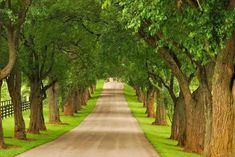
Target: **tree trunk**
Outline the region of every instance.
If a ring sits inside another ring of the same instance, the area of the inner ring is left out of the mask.
[[[52,124],[60,124],[61,122],[59,113],[59,109],[57,101],[58,97],[58,87],[57,83],[53,84],[48,90],[48,98],[49,114],[49,123]]]
[[[91,97],[91,93],[88,87],[87,89],[88,93],[88,97],[87,102]]]
[[[185,129],[185,139],[180,139],[180,141],[182,140],[184,144],[185,148],[185,150],[193,152],[197,152],[198,148],[196,143],[195,140],[197,140],[194,130],[194,126],[195,124],[193,122],[193,108],[197,105],[195,100],[189,91],[190,91],[189,89],[188,82],[179,82],[179,83],[181,87],[184,98],[185,109],[185,113],[186,119],[185,117],[186,122]],[[181,137],[183,137],[182,135]],[[182,88],[183,87],[185,88]]]
[[[180,129],[179,125],[180,127],[179,122],[179,114],[180,116],[178,109],[179,108],[177,103],[174,104],[174,109],[172,122],[171,129],[171,134],[170,139],[177,140],[179,139],[179,127]]]
[[[93,94],[94,94],[94,89],[92,84],[89,89],[90,89],[90,93]]]
[[[198,93],[199,93],[198,102],[200,102],[203,104],[204,112],[204,116],[200,114],[201,115],[194,115],[200,117],[201,117],[200,120],[203,116],[205,122],[202,123],[205,124],[200,126],[204,127],[201,133],[201,140],[203,139],[204,144],[203,149],[204,147],[204,153],[208,151],[210,149],[209,147],[210,143],[209,145],[210,140],[212,123],[212,98],[211,91],[212,83],[212,79],[214,71],[214,63],[210,63],[208,64],[200,67],[199,70],[199,77],[200,87]],[[198,124],[200,121],[199,122],[196,118],[194,123]],[[197,141],[199,142],[200,137]],[[201,144],[203,143],[199,143],[197,144]]]
[[[39,121],[38,122],[40,126],[40,131],[46,131],[47,129],[45,123],[43,109],[43,100],[41,100],[41,103],[39,107]]]
[[[184,135],[184,130],[182,130],[179,141],[179,145],[183,145],[185,146],[185,150],[192,152],[202,153],[204,148],[205,127],[205,117],[204,110],[205,112],[203,96],[203,89],[201,85],[193,94],[192,96],[193,96],[191,100],[189,101],[185,100],[185,98],[184,96],[185,110],[185,136]],[[187,101],[187,105],[186,103]]]
[[[184,100],[182,94],[180,94],[180,95],[177,99],[175,103],[173,119],[171,130],[171,136],[170,138],[178,141],[178,145],[181,146],[185,146],[186,136],[186,124],[185,107]]]
[[[156,103],[157,101],[156,106],[156,117],[154,122],[153,123],[153,124],[158,125],[167,125],[166,115],[166,111],[165,107],[164,98],[161,92],[161,89],[156,89]]]
[[[21,91],[21,73],[18,67],[15,68],[16,71],[13,71],[10,75],[7,80],[8,90],[13,104],[14,114],[14,123],[15,121],[14,130],[14,137],[18,139],[24,140],[26,139],[25,124],[22,113],[22,108]]]
[[[233,143],[233,139],[235,138],[234,134],[235,130],[233,130],[235,114],[234,111],[234,96],[232,92],[234,90],[233,85],[234,69],[235,47],[235,32],[233,32],[232,37],[228,40],[227,40],[225,44],[225,48],[218,54],[214,71],[212,86],[212,126],[209,151],[206,152],[205,157],[233,157],[234,155],[235,143]]]
[[[61,111],[64,112],[64,106],[66,103],[66,99],[65,88],[64,90],[63,86],[61,86],[61,91],[60,89],[61,95],[61,103],[60,108],[61,106]]]
[[[77,100],[76,106],[77,104],[77,110],[80,111],[82,107],[81,93],[79,92],[81,92],[80,89],[77,89],[76,96],[76,102]]]
[[[92,87],[93,91],[96,91],[96,84],[93,84]]]
[[[91,97],[88,87],[87,89],[86,87],[84,93],[85,97],[84,95],[85,99],[85,103],[87,103],[87,102]]]
[[[16,58],[16,51],[14,41],[14,29],[12,28],[8,28],[7,38],[8,44],[9,55],[8,55],[9,57],[7,65],[3,67],[5,68],[1,69],[0,70],[0,80],[2,80],[8,76],[11,72],[15,64]],[[1,25],[0,27],[1,27],[0,29],[2,29]]]
[[[81,88],[81,102],[83,106],[86,106],[86,102],[85,89],[83,88]]]
[[[150,87],[147,92],[147,116],[150,117],[154,118],[156,116],[155,113],[154,106],[155,96],[156,94],[154,93],[156,93],[154,88],[152,87]]]
[[[16,51],[14,41],[14,28],[10,26],[7,29],[7,34],[8,52],[8,61],[7,65],[6,65],[1,69],[0,70],[0,101],[1,99],[1,94],[2,80],[8,76],[11,72],[15,64],[16,58]],[[6,148],[6,146],[4,142],[3,131],[2,123],[1,110],[0,112],[0,148]],[[2,33],[2,23],[0,26],[0,34]],[[1,37],[2,39],[1,34],[0,36],[0,43],[2,42]]]
[[[3,130],[2,123],[2,119],[1,114],[2,116],[1,111],[0,109],[0,149],[2,149],[6,148],[5,142],[4,141]],[[0,82],[0,103],[1,101],[1,95],[2,83],[3,83],[1,79]]]
[[[145,95],[143,95],[143,107],[146,108],[147,108],[147,99]]]
[[[186,75],[182,72],[180,67],[176,60],[173,58],[177,56],[172,56],[170,50],[164,47],[160,49],[159,48],[159,53],[162,58],[163,58],[165,62],[169,67],[172,71],[172,72],[178,81],[178,82],[184,98],[186,121],[186,131],[185,138],[186,136],[185,143],[185,148],[187,151],[191,151],[195,152],[196,149],[197,151],[197,147],[195,144],[194,140],[196,140],[196,138],[193,133],[194,133],[193,130],[193,106],[196,106],[196,102],[193,98],[192,94],[189,87],[189,81]]]
[[[205,141],[205,132],[210,130],[209,129],[209,128],[210,127],[206,128],[206,121],[205,116],[206,116],[205,112],[210,108],[210,91],[208,85],[208,77],[206,72],[204,72],[203,76],[201,76],[199,88],[192,94],[191,93],[189,89],[189,82],[186,78],[177,67],[178,66],[175,66],[171,68],[174,69],[173,73],[175,74],[180,86],[184,100],[185,120],[185,127],[182,127],[181,131],[180,132],[180,136],[177,132],[179,127],[181,128],[181,126],[176,126],[178,125],[176,120],[178,116],[177,115],[176,110],[177,112],[179,106],[176,106],[179,104],[176,104],[172,127],[172,134],[171,138],[178,138],[179,144],[179,145],[184,146],[187,151],[202,153],[204,149]],[[166,57],[171,63],[172,66],[174,63],[171,58],[168,56]],[[199,69],[199,75],[201,75],[202,69]]]
[[[77,91],[75,90],[72,95],[72,100],[74,113],[78,113],[78,107],[77,102],[78,104],[77,95]]]
[[[139,86],[134,85],[130,86],[135,90],[135,94],[138,98],[138,91],[137,93],[138,87]]]
[[[73,101],[73,96],[72,92],[71,92],[68,97],[66,102],[64,106],[64,115],[67,116],[73,116],[74,112]]]
[[[205,92],[204,94],[204,90],[203,86],[199,85],[201,86],[193,93],[193,95],[195,102],[196,103],[192,104],[192,111],[193,109],[192,116],[192,124],[193,122],[192,129],[192,138],[193,146],[191,150],[191,151],[199,153],[203,153],[204,148],[205,130],[205,123],[206,125],[205,114],[204,99],[203,99],[206,94]]]
[[[136,92],[137,98],[139,102],[143,102],[143,93],[140,87],[136,87]]]
[[[28,132],[31,133],[35,134],[39,134],[39,132],[42,126],[41,125],[41,119],[42,121],[41,113],[40,113],[42,110],[42,106],[41,89],[41,83],[40,85],[39,81],[32,81],[31,79],[30,84],[30,103],[31,107],[30,118],[30,122]]]

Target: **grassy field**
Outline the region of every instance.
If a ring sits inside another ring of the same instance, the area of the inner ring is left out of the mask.
[[[183,148],[177,146],[177,141],[176,141],[169,139],[170,135],[170,130],[171,132],[170,126],[155,126],[150,124],[155,120],[152,118],[147,118],[145,111],[147,111],[143,107],[142,103],[137,102],[137,99],[134,91],[130,86],[126,85],[124,90],[126,99],[134,117],[136,118],[140,126],[143,130],[147,138],[161,156],[162,157],[201,157],[201,155],[183,152]]]
[[[6,144],[12,145],[11,149],[4,150],[0,150],[0,157],[12,157],[25,151],[40,145],[51,141],[57,138],[80,124],[88,114],[92,111],[95,106],[97,99],[101,93],[104,82],[105,81],[98,81],[97,84],[97,88],[96,92],[92,95],[92,98],[88,101],[87,106],[84,107],[79,113],[74,115],[73,117],[69,117],[63,116],[63,113],[61,113],[61,119],[63,123],[68,123],[68,125],[51,125],[47,124],[47,131],[43,132],[42,131],[40,135],[27,134],[28,141],[25,141],[17,140],[13,138],[14,122],[13,118],[3,119],[4,135]],[[24,116],[26,124],[28,127],[29,121],[29,111],[25,112],[24,111]],[[47,123],[48,119],[48,110],[46,106],[45,106],[44,110],[45,120]]]

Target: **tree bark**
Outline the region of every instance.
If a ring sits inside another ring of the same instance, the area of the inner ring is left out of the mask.
[[[147,100],[146,95],[143,95],[143,107],[146,108],[147,108]]]
[[[84,104],[83,100],[82,96],[83,98],[83,92],[82,94],[83,90],[80,88],[79,87],[78,96],[78,101],[80,108],[84,105],[83,102]]]
[[[77,108],[77,110],[80,111],[82,107],[81,93],[79,92],[81,92],[80,89],[77,89],[76,98],[77,104],[76,102]]]
[[[73,98],[72,99],[73,107],[74,113],[78,113],[78,107],[77,102],[78,104],[77,95],[78,94],[76,90],[75,90],[72,95]]]
[[[41,86],[41,81],[39,81],[36,79],[32,80],[30,80],[30,103],[31,107],[30,112],[30,122],[28,131],[29,133],[38,134],[41,132],[39,131],[43,131],[47,130],[45,123],[43,111],[43,98]]]
[[[136,92],[137,98],[139,102],[143,102],[143,93],[140,87],[137,87],[135,88]]]
[[[21,73],[18,67],[15,67],[15,71],[13,71],[10,75],[7,80],[8,90],[13,104],[14,114],[14,123],[15,121],[14,130],[14,137],[18,139],[24,140],[26,139],[25,124],[22,113],[22,108],[21,91]]]
[[[89,89],[90,89],[90,93],[93,94],[94,94],[94,89],[92,84]]]
[[[201,106],[204,110],[204,115],[202,115],[200,112],[200,115],[196,115],[193,117],[197,116],[201,118],[196,119],[195,117],[195,122],[193,122],[197,124],[202,120],[205,122],[200,122],[204,124],[199,126],[204,127],[201,132],[201,138],[198,138],[197,143],[198,141],[198,144],[203,144],[204,143],[203,150],[204,148],[204,153],[208,151],[209,149],[209,145],[211,133],[212,121],[212,96],[211,94],[212,78],[214,70],[214,64],[213,62],[201,67],[200,65],[199,70],[199,77],[198,79],[200,83],[200,85],[198,93],[199,97],[197,98],[198,102],[198,104],[197,106]],[[200,143],[200,139],[203,140],[203,143],[202,142]],[[202,104],[200,105],[199,105],[199,103]],[[204,120],[202,118],[203,117],[204,117]],[[203,107],[202,107],[201,105],[203,105]]]
[[[96,84],[93,84],[92,87],[92,88],[95,93],[96,89]]]
[[[184,100],[182,94],[179,94],[181,95],[177,98],[174,109],[173,121],[171,130],[171,139],[177,140],[179,146],[185,146],[186,136],[186,120],[185,109]]]
[[[4,79],[5,78],[9,75],[13,68],[16,60],[16,51],[14,41],[14,29],[10,27],[9,26],[8,31],[7,39],[8,41],[9,57],[7,65],[2,69],[0,69],[0,80]]]
[[[42,121],[41,113],[40,113],[42,110],[42,106],[41,89],[41,85],[39,81],[34,80],[30,80],[30,103],[31,107],[30,116],[30,122],[28,132],[31,133],[35,134],[39,134],[42,126],[41,125],[41,119]]]
[[[85,88],[84,95],[85,99],[85,103],[87,103],[87,102],[91,97],[90,93],[88,88]]]
[[[44,115],[43,110],[43,100],[41,100],[41,103],[39,107],[40,107],[39,110],[39,122],[38,120],[40,131],[46,131],[47,129],[45,123]]]
[[[90,88],[87,88],[88,96],[87,102],[91,97],[91,93],[89,89]]]
[[[153,118],[155,118],[156,114],[155,116],[154,104],[155,98],[156,93],[154,88],[152,86],[150,87],[149,88],[147,92],[147,116]]]
[[[156,89],[156,103],[157,101],[156,106],[156,117],[154,122],[153,123],[153,124],[158,125],[169,125],[167,124],[166,115],[166,111],[165,107],[164,98],[161,92],[161,89]]]
[[[86,106],[86,97],[85,88],[81,88],[81,102],[83,106]]]
[[[67,116],[73,116],[74,112],[73,101],[74,98],[72,92],[71,92],[67,98],[66,102],[64,106],[64,115]]]
[[[49,123],[52,124],[60,124],[61,122],[59,113],[59,109],[57,101],[58,97],[58,84],[56,83],[52,85],[48,90],[48,98],[49,114]]]
[[[235,130],[233,130],[235,114],[234,111],[234,96],[232,92],[234,91],[233,85],[234,69],[235,47],[235,32],[233,32],[232,37],[225,42],[225,48],[221,50],[217,57],[212,84],[212,105],[213,103],[212,112],[212,126],[209,151],[206,152],[205,157],[220,157],[224,156],[229,157],[233,157],[234,153],[235,143],[233,143],[234,135]]]
[[[173,120],[172,129],[172,133],[171,138],[174,139],[178,140],[178,145],[183,146],[187,149],[186,150],[199,153],[203,153],[204,147],[206,127],[205,108],[206,104],[207,101],[208,103],[210,102],[209,96],[211,91],[207,91],[205,85],[204,87],[201,83],[198,89],[193,93],[193,97],[194,103],[190,104],[190,107],[192,107],[191,118],[191,122],[193,125],[192,124],[191,128],[187,128],[187,121],[188,116],[184,99],[181,92],[180,95],[177,99],[175,106]],[[190,150],[188,146],[189,145],[187,145],[190,141],[194,143],[190,143]],[[189,138],[187,138],[188,133],[189,134],[193,135]],[[205,102],[205,96],[209,99]],[[186,131],[190,131],[189,133]]]
[[[202,86],[200,86],[193,94],[194,99],[196,103],[192,104],[192,111],[193,109],[192,116],[192,124],[193,122],[192,131],[191,129],[193,137],[192,138],[193,146],[194,146],[192,150],[193,152],[202,153],[203,153],[204,148],[205,130],[206,119],[205,118],[205,112],[204,101],[203,99],[205,95],[204,94]]]

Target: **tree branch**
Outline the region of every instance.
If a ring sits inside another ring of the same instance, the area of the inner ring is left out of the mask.
[[[44,73],[42,71],[42,75],[40,77],[41,80],[45,79],[49,74],[52,70],[54,65],[55,59],[54,60],[55,52],[53,51],[50,59],[47,60],[51,61],[49,66],[46,72],[45,70]]]
[[[82,22],[82,27],[88,32],[93,35],[96,35],[98,39],[101,35],[101,34],[96,33],[91,30]]]
[[[57,82],[57,79],[55,79],[53,80],[45,86],[44,87],[42,83],[42,91],[45,92],[52,86]]]
[[[9,75],[13,68],[16,61],[16,53],[14,41],[14,32],[13,28],[8,28],[8,44],[9,54],[8,61],[7,65],[1,70],[0,68],[0,80],[4,79],[5,78]]]
[[[42,56],[42,63],[40,67],[39,74],[41,76],[42,76],[44,71],[46,60],[48,59],[47,56],[48,52],[47,54],[47,48],[48,50],[47,44],[44,48],[44,52],[42,54],[43,58]]]

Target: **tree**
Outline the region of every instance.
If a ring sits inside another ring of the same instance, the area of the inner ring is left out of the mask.
[[[19,34],[21,30],[21,27],[25,21],[25,18],[29,7],[32,1],[28,0],[24,0],[15,2],[10,1],[1,1],[1,5],[0,26],[0,38],[2,38],[2,32],[4,28],[6,30],[8,53],[8,62],[0,71],[0,80],[2,83],[2,80],[8,76],[11,72],[14,66],[16,59],[16,47],[18,46],[19,38]],[[20,112],[18,112],[19,110],[19,105],[15,100],[14,102],[14,110],[16,113],[15,125],[16,123],[15,132],[15,137],[18,138],[25,138],[24,127],[24,123]],[[2,148],[6,147],[4,143],[2,126],[1,117],[0,118],[0,147]]]
[[[23,45],[24,45],[21,49],[21,61],[22,69],[24,73],[27,77],[29,81],[30,87],[30,102],[31,106],[30,123],[29,127],[28,132],[33,133],[39,133],[40,130],[46,130],[43,113],[43,101],[46,97],[46,93],[47,89],[51,87],[57,80],[52,80],[46,84],[45,82],[50,74],[53,70],[57,56],[55,55],[59,53],[59,50],[55,48],[55,43],[58,39],[56,35],[46,36],[45,31],[49,34],[50,32],[57,31],[61,28],[58,25],[52,26],[57,22],[53,21],[47,21],[49,9],[45,10],[43,7],[39,9],[39,6],[47,5],[51,5],[51,3],[42,2],[38,3],[35,2],[32,6],[30,10],[29,18],[29,22],[25,25],[24,30],[22,35]],[[44,29],[50,25],[50,29]],[[38,17],[37,21],[33,18]]]

